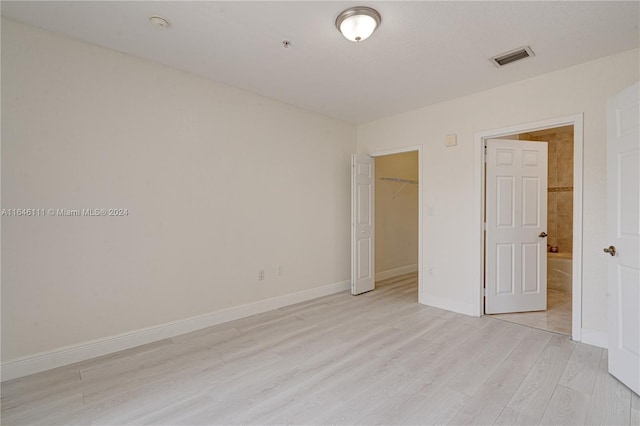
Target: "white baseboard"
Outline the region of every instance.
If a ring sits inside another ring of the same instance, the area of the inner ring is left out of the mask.
[[[478,312],[478,307],[474,304],[427,294],[423,294],[420,298],[419,302],[426,305],[462,314],[475,317],[479,316]]]
[[[57,349],[52,351],[29,356],[6,362],[1,364],[1,371],[2,381],[9,380],[82,361],[183,334],[199,330],[208,327],[272,310],[350,289],[350,281],[340,282],[247,304],[223,310],[118,335]]]
[[[582,328],[581,337],[581,342],[587,344],[600,347],[606,349],[608,348],[608,333],[600,331],[591,330]]]
[[[390,278],[397,276],[415,272],[419,271],[418,270],[418,264],[409,265],[389,270],[376,273],[375,278],[376,281],[384,280]]]

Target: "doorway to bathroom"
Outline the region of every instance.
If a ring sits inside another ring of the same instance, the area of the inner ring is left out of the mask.
[[[571,336],[578,341],[581,336],[581,260],[582,115],[578,115],[476,134],[476,139],[482,150],[488,147],[488,154],[483,161],[481,170],[482,184],[482,244],[483,254],[481,293],[481,312],[500,319]],[[539,169],[532,167],[539,159],[540,165]],[[505,169],[510,160],[513,164]]]
[[[571,336],[572,280],[573,206],[573,125],[505,136],[499,139],[547,143],[547,182],[546,225],[541,232],[544,237],[540,237],[546,258],[546,293],[545,310],[494,314],[493,317]],[[525,244],[522,254],[523,260],[527,256]]]

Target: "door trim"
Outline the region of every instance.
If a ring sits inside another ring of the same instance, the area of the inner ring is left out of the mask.
[[[418,303],[423,304],[427,304],[424,295],[423,274],[421,273],[422,269],[423,255],[423,240],[422,205],[423,194],[422,187],[423,183],[422,152],[422,145],[417,145],[381,151],[377,151],[367,154],[373,157],[377,157],[395,154],[417,151],[418,153],[418,180],[419,184],[418,191],[418,257],[417,267],[418,271]]]
[[[483,293],[485,272],[484,223],[485,199],[485,178],[484,145],[486,139],[497,138],[510,135],[530,132],[569,125],[574,125],[574,134],[573,213],[573,244],[572,267],[572,340],[581,341],[582,313],[582,243],[583,225],[582,221],[583,201],[583,113],[566,116],[494,129],[475,133],[474,138],[474,176],[476,184],[474,192],[474,214],[476,222],[475,246],[478,254],[474,259],[478,280],[475,289],[477,304],[476,315],[480,316],[484,315]]]

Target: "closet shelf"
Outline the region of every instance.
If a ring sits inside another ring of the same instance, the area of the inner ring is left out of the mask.
[[[412,184],[418,184],[418,181],[392,177],[381,177],[380,180],[385,180],[403,183]]]
[[[402,183],[402,185],[395,193],[392,197],[394,200],[400,192],[409,184],[413,184],[418,185],[418,181],[414,180],[405,179],[392,177],[381,177],[380,180],[384,180]]]

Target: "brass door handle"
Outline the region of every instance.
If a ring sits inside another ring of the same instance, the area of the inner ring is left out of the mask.
[[[548,234],[547,233],[543,231],[543,233],[542,231],[539,235],[540,238],[544,238],[548,236]]]
[[[605,253],[609,253],[611,256],[615,256],[616,254],[616,250],[615,246],[609,246],[608,248],[604,248],[603,250]]]

